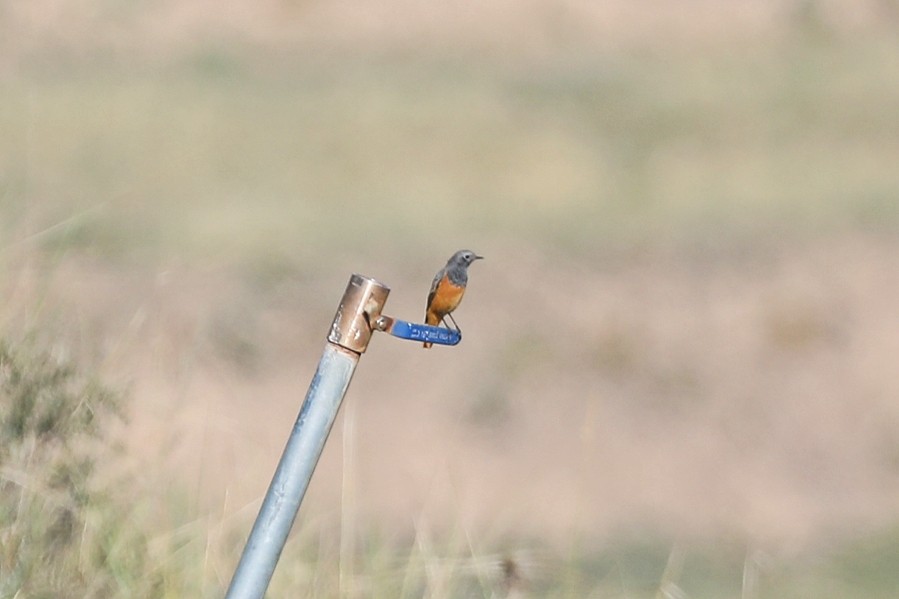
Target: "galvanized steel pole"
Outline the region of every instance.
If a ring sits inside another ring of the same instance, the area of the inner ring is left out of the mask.
[[[260,599],[264,596],[314,470],[360,357],[367,347],[373,330],[372,323],[379,317],[390,289],[373,279],[355,274],[351,278],[333,321],[325,349],[303,404],[228,589],[225,599]]]

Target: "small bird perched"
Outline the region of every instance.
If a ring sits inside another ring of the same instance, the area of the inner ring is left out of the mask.
[[[448,261],[445,267],[437,272],[431,286],[427,301],[425,321],[427,325],[437,326],[442,322],[446,324],[444,318],[449,317],[457,331],[461,332],[451,314],[460,304],[466,288],[468,280],[467,269],[475,260],[484,258],[469,250],[459,250]],[[430,348],[433,344],[429,342],[424,342],[424,348]]]

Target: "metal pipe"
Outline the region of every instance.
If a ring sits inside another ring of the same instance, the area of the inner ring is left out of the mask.
[[[327,344],[279,463],[226,594],[226,599],[262,599],[266,591],[329,433],[360,357],[366,349],[372,333],[371,322],[379,316],[390,289],[373,279],[354,274],[350,280],[331,326]]]

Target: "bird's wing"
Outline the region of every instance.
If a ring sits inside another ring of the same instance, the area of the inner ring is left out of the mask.
[[[429,308],[432,302],[436,292],[438,286],[445,274],[445,268],[443,268],[437,272],[432,282],[428,296],[427,303],[427,307]]]

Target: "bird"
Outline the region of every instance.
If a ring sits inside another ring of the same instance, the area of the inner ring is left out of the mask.
[[[449,317],[458,333],[462,332],[451,315],[461,302],[468,282],[468,267],[476,260],[483,259],[483,257],[470,250],[459,250],[447,261],[446,266],[439,270],[434,277],[427,299],[425,321],[427,325],[437,326],[442,322],[446,325],[445,318]],[[424,348],[430,348],[433,344],[429,342],[424,342]]]

